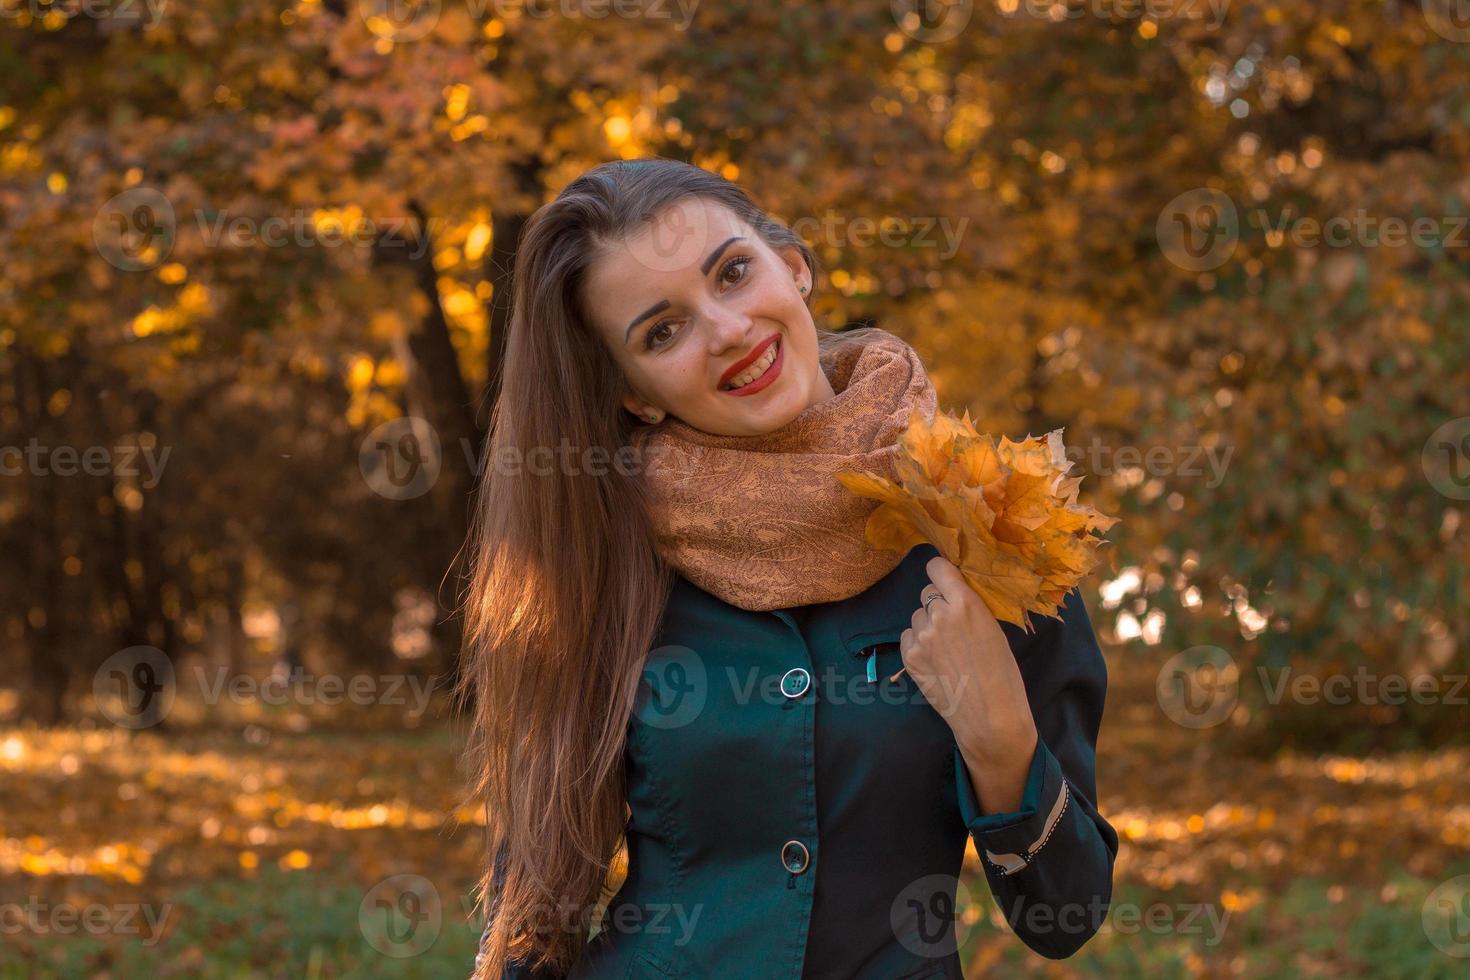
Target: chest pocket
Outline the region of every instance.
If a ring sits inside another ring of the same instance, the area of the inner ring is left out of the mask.
[[[630,962],[625,980],[669,980],[680,977],[680,972],[667,962],[650,951],[645,949],[637,953]]]
[[[906,673],[893,682],[888,679],[903,669],[903,660],[899,642],[891,641],[867,645],[859,649],[855,655],[858,659],[858,666],[865,675],[865,679],[868,684],[900,683],[909,677]]]
[[[928,706],[928,702],[921,688],[905,668],[900,642],[886,634],[871,634],[849,640],[848,645],[859,680],[869,691],[882,696],[882,700]]]
[[[905,666],[897,636],[909,625],[906,621],[890,630],[860,634],[846,640],[850,682],[845,686],[846,704],[824,706],[829,743],[856,765],[876,765],[884,772],[885,792],[892,792],[909,780],[916,781],[906,789],[915,799],[937,799],[937,786],[921,781],[939,775],[951,761],[953,737],[950,727]]]

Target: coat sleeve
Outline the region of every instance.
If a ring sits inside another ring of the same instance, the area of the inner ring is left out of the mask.
[[[1109,908],[1118,836],[1096,808],[1096,744],[1105,701],[1107,670],[1080,592],[1074,587],[1057,613],[1063,618],[1033,617],[1034,634],[1003,622],[1023,678],[1038,735],[1020,810],[983,815],[962,754],[954,748],[960,815],[973,838],[993,894],[1011,928],[1032,949],[1048,958],[1063,959],[1075,953],[1099,930]]]
[[[494,922],[496,903],[504,878],[505,847],[503,844],[496,854],[492,893],[487,903],[489,910],[486,919],[474,965],[475,971],[479,971],[484,955],[484,944]],[[521,960],[512,960],[500,974],[500,980],[565,980],[561,975],[545,969],[532,969]]]

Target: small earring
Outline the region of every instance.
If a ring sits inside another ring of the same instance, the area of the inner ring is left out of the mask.
[[[643,416],[647,421],[651,423],[658,423],[658,417],[654,414],[650,413]]]
[[[807,291],[808,287],[804,285],[802,286],[801,287],[801,291],[804,295]]]

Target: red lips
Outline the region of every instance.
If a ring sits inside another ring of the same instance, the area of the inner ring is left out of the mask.
[[[760,358],[768,347],[778,338],[779,334],[774,334],[753,348],[750,353],[727,369],[721,377],[718,383],[718,387],[723,387],[746,368]]]

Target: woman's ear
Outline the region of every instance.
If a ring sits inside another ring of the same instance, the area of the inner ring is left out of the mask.
[[[622,397],[622,405],[634,415],[645,421],[654,421],[663,414],[655,407],[640,398],[635,394],[630,392]]]
[[[810,272],[800,250],[793,246],[788,245],[775,250],[777,254],[788,269],[799,290],[802,285],[810,286]]]

